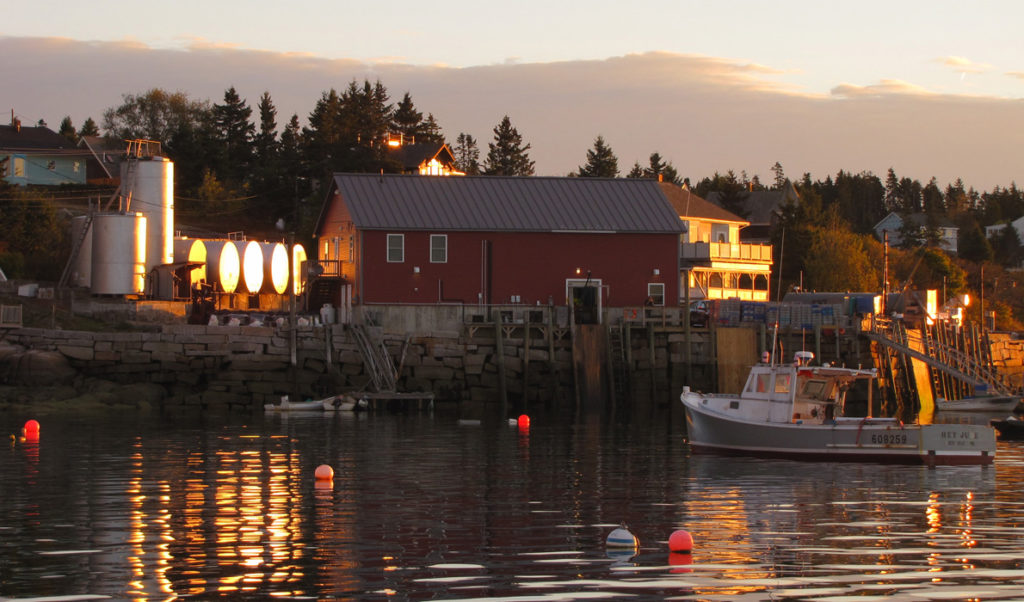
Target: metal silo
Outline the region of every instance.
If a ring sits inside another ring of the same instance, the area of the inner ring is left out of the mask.
[[[119,295],[140,294],[144,292],[146,271],[145,259],[147,236],[147,218],[141,213],[95,214],[91,228],[93,233],[91,251],[92,256],[91,271],[91,293],[98,295]]]
[[[146,272],[155,266],[169,264],[174,261],[174,205],[173,162],[163,157],[155,156],[148,158],[141,158],[123,162],[121,174],[123,186],[131,191],[131,204],[128,210],[143,213],[147,219]],[[128,168],[131,163],[134,167]]]
[[[202,263],[203,266],[189,271],[189,283],[191,289],[198,283],[207,280],[207,251],[205,243],[201,240],[196,239],[176,238],[174,241],[174,263],[181,263],[185,262],[192,263]]]
[[[222,292],[233,293],[237,288],[241,273],[241,265],[239,252],[235,242],[227,239],[203,240],[207,253],[207,281],[212,284],[218,285]]]
[[[289,269],[289,263],[287,249],[282,243],[262,243],[264,269],[263,291],[269,293],[283,294],[287,292]]]
[[[92,259],[92,236],[93,228],[91,224],[85,235],[71,269],[70,280],[71,285],[87,288],[91,287]],[[78,241],[88,221],[89,215],[74,216],[71,221],[71,241]]]

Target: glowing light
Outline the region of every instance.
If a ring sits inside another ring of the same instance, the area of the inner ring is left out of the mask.
[[[292,271],[294,284],[293,285],[293,291],[295,295],[301,294],[306,280],[302,272],[302,268],[307,259],[307,255],[304,247],[300,244],[294,244],[292,251]]]
[[[237,288],[241,272],[240,258],[237,247],[234,242],[226,240],[211,240],[206,242],[206,246],[208,253],[207,270],[211,283],[219,284],[221,290],[228,293],[234,292]]]
[[[287,291],[289,267],[287,250],[282,243],[262,243],[264,263],[264,289],[268,292],[283,294]]]
[[[244,245],[242,276],[247,292],[252,293],[258,293],[263,284],[264,273],[263,260],[263,252],[258,242],[250,241]]]

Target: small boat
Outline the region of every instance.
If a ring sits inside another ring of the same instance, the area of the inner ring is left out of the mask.
[[[355,411],[365,409],[368,405],[366,399],[358,399],[350,395],[344,394],[321,399],[322,408],[327,411]]]
[[[1011,415],[1011,417],[1000,420],[992,420],[991,425],[998,431],[1000,439],[1009,440],[1024,440],[1024,420]]]
[[[993,463],[996,447],[994,429],[988,425],[962,424],[905,424],[897,418],[847,415],[847,393],[858,381],[871,386],[876,371],[824,366],[809,366],[798,360],[792,364],[761,363],[752,367],[742,394],[697,394],[685,386],[680,398],[685,408],[689,441],[692,451],[830,461],[865,461],[906,464],[945,465],[984,465]],[[871,388],[867,386],[867,408],[871,408]]]
[[[1014,412],[1020,403],[1020,397],[1014,396],[986,395],[978,395],[957,400],[948,400],[940,397],[935,400],[936,408],[940,411],[970,411],[993,412],[1004,412],[1008,415]]]
[[[276,404],[264,404],[265,411],[271,412],[298,411],[324,410],[324,400],[291,401],[287,395],[281,397],[281,401]]]

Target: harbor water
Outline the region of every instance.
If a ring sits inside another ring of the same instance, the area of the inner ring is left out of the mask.
[[[0,454],[0,599],[92,600],[250,599],[339,600],[480,600],[665,599],[690,600],[1024,600],[1024,443],[1000,442],[995,465],[985,468],[812,463],[691,455],[681,413],[655,410],[641,418],[531,416],[529,429],[503,420],[460,420],[455,414],[294,412],[270,415],[125,413],[33,416],[9,412],[0,416],[6,443]],[[607,547],[608,533],[623,525],[640,541],[637,549]],[[687,530],[695,541],[692,554],[671,553],[667,541],[678,530]],[[39,439],[18,437],[28,418],[39,418]],[[315,479],[320,464],[333,468],[333,480]]]

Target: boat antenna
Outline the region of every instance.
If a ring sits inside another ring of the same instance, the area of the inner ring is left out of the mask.
[[[782,267],[785,235],[785,230],[783,227],[781,234],[781,238],[779,254],[779,264],[777,290],[777,303],[781,304]],[[778,336],[779,322],[779,312],[781,312],[781,307],[777,307],[776,318],[774,326],[771,352],[770,365],[775,365],[777,340]]]

